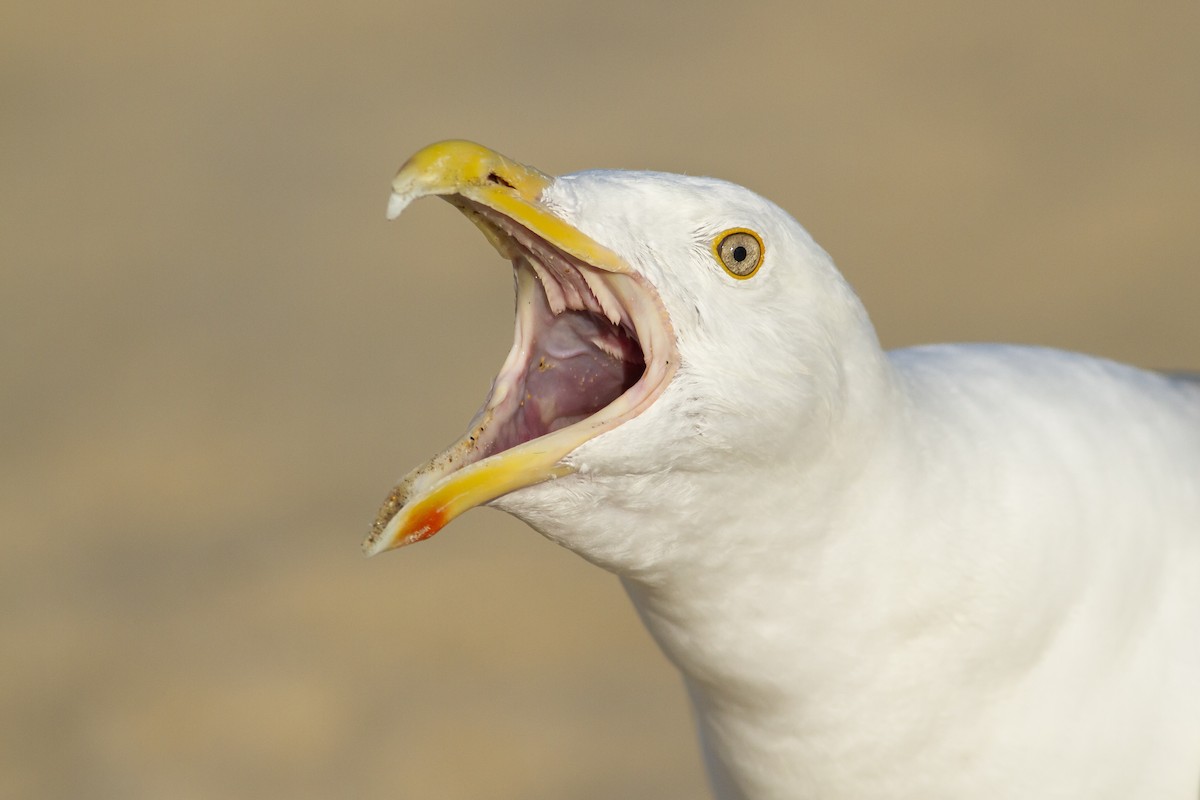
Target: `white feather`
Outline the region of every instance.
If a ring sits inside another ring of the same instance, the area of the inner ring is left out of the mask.
[[[668,389],[646,412],[574,451],[576,474],[515,492],[495,502],[551,538],[621,576],[646,625],[683,676],[693,703],[715,792],[721,800],[904,798],[1194,800],[1200,795],[1200,387],[1077,354],[1023,347],[942,345],[883,353],[861,305],[826,255],[786,213],[745,189],[717,181],[646,173],[594,172],[559,178],[543,198],[563,218],[617,253],[655,285],[675,327],[682,364]],[[765,241],[765,264],[751,280],[733,280],[712,256],[712,238],[733,227],[753,228]]]

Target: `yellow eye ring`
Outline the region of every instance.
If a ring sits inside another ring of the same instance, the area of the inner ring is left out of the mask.
[[[744,228],[735,228],[724,231],[713,240],[712,248],[714,256],[730,276],[739,280],[744,280],[753,276],[761,266],[765,252],[765,248],[759,234]]]

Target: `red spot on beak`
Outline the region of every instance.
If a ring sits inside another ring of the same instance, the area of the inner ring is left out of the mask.
[[[431,537],[443,528],[447,522],[444,510],[440,508],[433,508],[414,518],[410,533],[405,536],[405,544],[420,542]]]

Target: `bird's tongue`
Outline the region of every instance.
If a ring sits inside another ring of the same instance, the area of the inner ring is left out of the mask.
[[[523,383],[523,391],[517,408],[482,455],[491,455],[582,420],[610,404],[638,380],[646,367],[638,343],[621,330],[590,313],[566,311],[554,316],[545,309],[539,316]]]

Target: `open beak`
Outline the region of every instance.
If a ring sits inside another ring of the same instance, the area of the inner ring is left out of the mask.
[[[668,385],[678,362],[673,331],[661,300],[652,286],[614,253],[553,213],[539,199],[555,179],[474,143],[448,140],[425,148],[404,163],[394,180],[387,216],[392,220],[415,198],[438,194],[457,207],[481,229],[500,254],[512,262],[516,276],[517,306],[515,342],[484,404],[462,438],[427,463],[411,471],[388,495],[363,546],[367,556],[428,538],[464,511],[519,489],[569,474],[574,469],[563,460],[581,445],[643,412]]]

